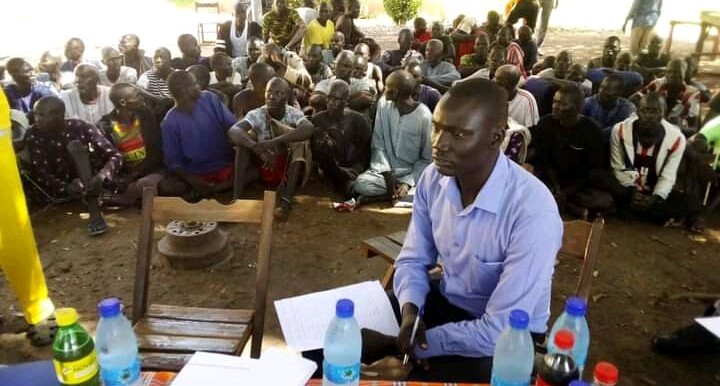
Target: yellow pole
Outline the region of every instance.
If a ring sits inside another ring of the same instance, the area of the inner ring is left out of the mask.
[[[12,135],[9,106],[4,93],[0,89],[0,188],[0,255],[0,264],[13,291],[21,304],[26,320],[29,324],[36,324],[48,318],[54,311],[54,307],[49,297],[42,266],[35,242],[29,215],[12,144]]]

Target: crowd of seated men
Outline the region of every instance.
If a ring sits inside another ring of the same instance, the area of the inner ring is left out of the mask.
[[[661,39],[653,37],[646,52],[634,57],[622,50],[620,37],[611,36],[604,40],[602,54],[585,65],[575,62],[569,49],[540,58],[530,25],[504,23],[497,12],[490,12],[483,23],[462,14],[447,28],[417,17],[413,29],[400,29],[396,46],[383,50],[354,24],[360,13],[358,0],[295,4],[277,0],[258,22],[249,19],[247,2],[236,3],[232,20],[222,24],[213,56],[205,57],[195,36],[186,33],[177,37],[178,58],[166,46],[144,51],[136,34],[122,35],[116,47],[101,48],[101,61],[92,61],[79,37],[68,40],[63,57],[46,51],[36,67],[23,58],[11,58],[6,64],[5,97],[29,126],[15,146],[27,156],[22,165],[40,188],[54,200],[80,199],[98,201],[105,205],[137,205],[144,186],[156,187],[159,193],[196,200],[234,189],[242,195],[244,186],[257,183],[280,189],[276,217],[287,220],[295,194],[315,169],[342,198],[340,208],[353,210],[364,203],[399,200],[408,195],[431,160],[433,112],[442,95],[466,78],[489,78],[507,91],[509,116],[502,148],[509,158],[534,172],[550,189],[562,211],[585,219],[613,212],[638,215],[661,223],[685,223],[691,230],[702,231],[704,187],[716,180],[703,155],[713,146],[705,136],[696,134],[703,126],[700,104],[710,101],[717,114],[720,100],[694,79],[698,65],[690,58],[674,58],[660,51]],[[86,146],[93,176],[82,179],[71,143]],[[101,215],[92,217],[89,232],[99,235],[108,229]],[[697,146],[685,146],[698,138],[704,140]]]

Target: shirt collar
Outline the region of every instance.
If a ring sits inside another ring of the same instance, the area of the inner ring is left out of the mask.
[[[507,184],[509,169],[508,159],[498,151],[498,154],[495,165],[488,179],[485,184],[477,195],[474,201],[470,206],[463,208],[458,184],[457,183],[455,177],[445,177],[441,179],[439,183],[445,190],[450,189],[454,189],[454,193],[450,197],[458,202],[454,203],[459,207],[461,211],[459,215],[465,215],[476,209],[482,210],[496,214],[499,212],[501,200],[503,196]]]

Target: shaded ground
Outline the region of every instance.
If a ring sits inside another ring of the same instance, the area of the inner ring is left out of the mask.
[[[720,385],[713,377],[720,367],[720,358],[700,357],[680,361],[654,355],[648,347],[652,334],[681,326],[703,311],[704,304],[682,299],[671,300],[670,296],[686,292],[719,292],[720,278],[717,274],[720,237],[720,222],[716,217],[703,238],[691,239],[684,230],[659,228],[649,224],[610,218],[608,223],[594,282],[590,318],[592,338],[589,364],[605,359],[620,365],[624,385]],[[409,221],[409,214],[389,209],[371,209],[352,214],[332,212],[329,208],[331,194],[317,180],[305,189],[287,224],[279,224],[275,233],[270,300],[382,277],[385,267],[383,261],[362,259],[358,247],[363,239],[404,229]],[[140,221],[138,209],[128,209],[108,214],[113,232],[98,239],[89,238],[77,204],[70,204],[34,213],[33,222],[52,298],[58,306],[76,306],[89,329],[94,327],[96,301],[109,296],[118,296],[131,304],[136,243]],[[231,231],[236,252],[232,259],[211,270],[197,271],[173,271],[159,256],[153,260],[151,298],[159,302],[214,307],[242,307],[252,304],[256,232],[252,228],[223,226]],[[50,356],[49,350],[33,350],[18,332],[23,326],[14,315],[14,300],[4,280],[0,275],[0,312],[6,320],[0,327],[0,363],[14,363]],[[554,53],[556,47],[571,47],[581,63],[598,53],[604,33],[556,30],[548,42],[547,53]],[[557,268],[552,309],[556,316],[565,297],[575,286],[579,263],[562,261]],[[268,307],[265,345],[284,345],[273,307]],[[394,28],[373,28],[370,34],[388,47],[392,45]],[[719,79],[704,77],[708,84],[717,86]],[[688,51],[690,44],[677,44],[678,50]]]

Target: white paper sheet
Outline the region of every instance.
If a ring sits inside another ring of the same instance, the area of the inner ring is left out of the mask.
[[[224,386],[260,386],[271,385],[304,386],[317,368],[315,363],[296,355],[271,348],[261,355],[261,360],[220,354],[201,352],[195,353],[173,381],[171,386],[196,386],[201,385]]]
[[[344,298],[351,299],[355,305],[355,316],[361,328],[369,328],[388,335],[397,336],[399,332],[399,326],[395,317],[389,300],[379,281],[369,281],[335,289],[274,301],[276,309],[286,343],[297,352],[322,348],[325,332],[331,320],[335,314],[335,307],[338,300]]]
[[[695,320],[704,327],[720,339],[720,316],[716,316],[714,317],[706,317],[696,318]]]

